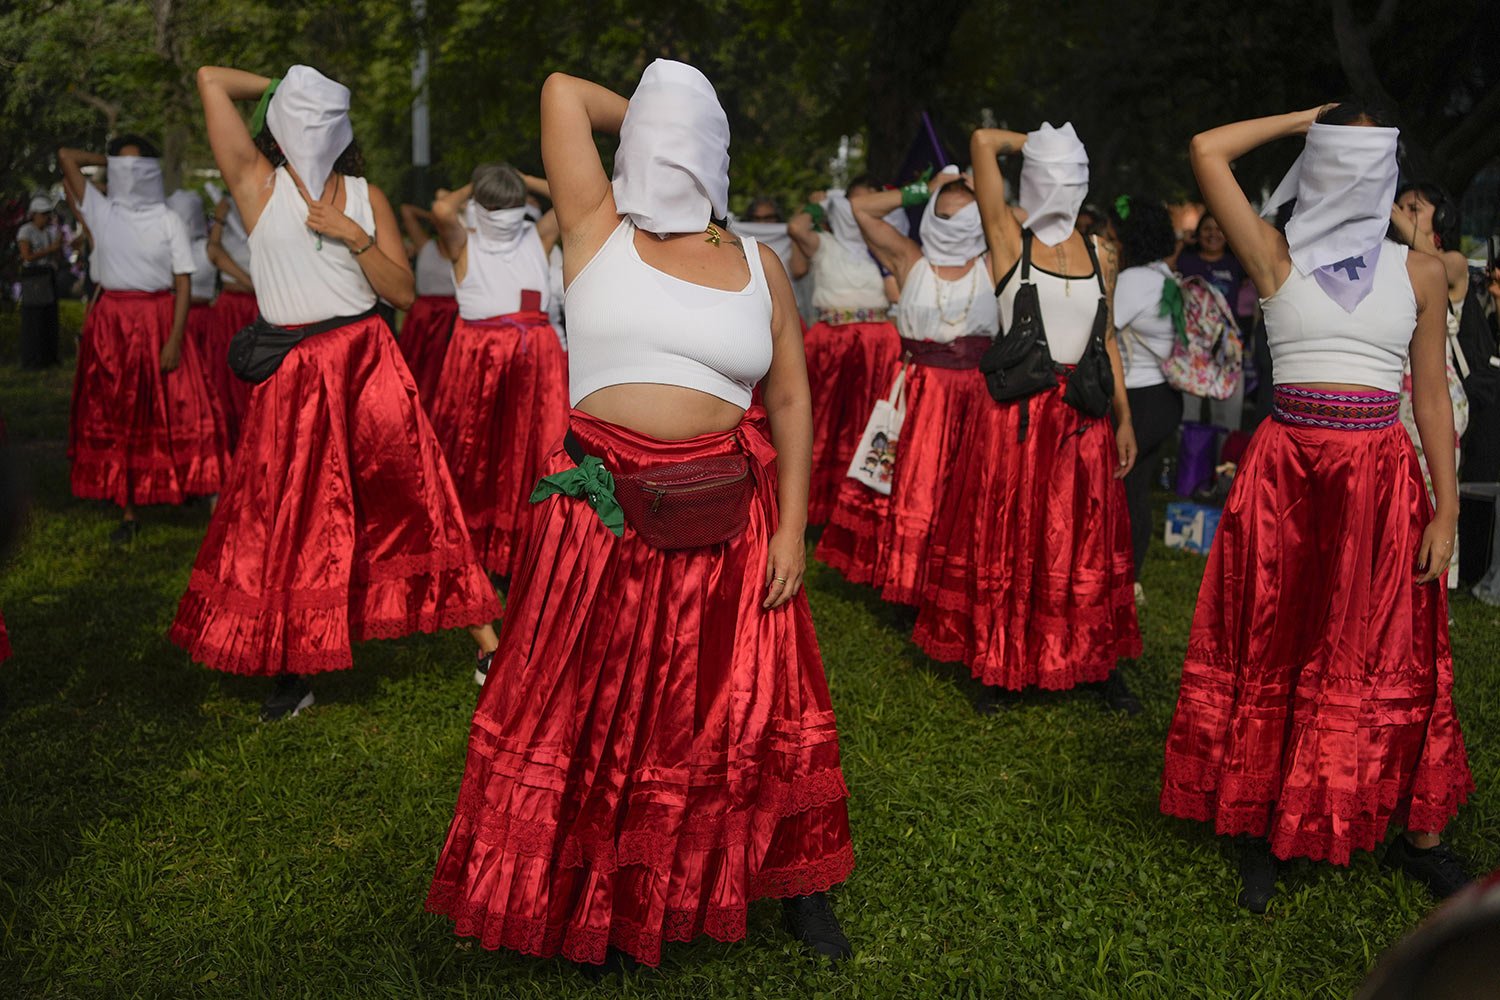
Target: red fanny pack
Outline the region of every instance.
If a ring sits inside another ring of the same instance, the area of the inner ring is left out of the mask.
[[[701,548],[729,541],[742,534],[748,524],[750,503],[755,488],[747,457],[742,453],[649,467],[630,474],[613,473],[614,495],[627,523],[651,547],[666,550]],[[581,444],[570,429],[564,437],[564,448],[575,464],[581,464],[586,454]]]

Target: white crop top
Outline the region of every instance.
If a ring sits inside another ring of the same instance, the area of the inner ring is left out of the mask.
[[[319,236],[306,226],[308,209],[286,169],[279,166],[273,176],[274,189],[248,239],[251,248],[250,271],[260,311],[267,321],[278,325],[314,323],[335,317],[357,315],[372,309],[377,297],[349,248],[341,240]],[[366,179],[345,175],[346,203],[343,212],[367,233],[373,233],[375,227]]]
[[[1040,269],[1033,258],[1030,269],[1030,280],[1037,286],[1038,302],[1049,350],[1055,363],[1067,365],[1076,364],[1081,358],[1091,337],[1101,295],[1097,277],[1093,273],[1083,276],[1062,276]],[[999,282],[998,300],[1001,329],[1010,329],[1016,296],[1021,283],[1019,261]]]
[[[717,290],[675,277],[644,263],[634,245],[635,226],[625,217],[590,262],[576,275],[566,291],[571,404],[575,405],[598,389],[626,383],[666,384],[700,390],[748,410],[754,387],[769,370],[772,354],[772,303],[756,240],[742,240],[750,274],[748,285],[737,291]]]
[[[883,310],[889,307],[883,278],[876,263],[867,253],[855,254],[841,244],[830,233],[820,233],[817,250],[810,259],[810,274],[813,280],[812,305],[817,310]]]
[[[518,244],[508,253],[485,250],[480,232],[469,233],[467,239],[465,277],[455,288],[460,315],[464,320],[477,321],[515,313],[522,309],[522,292],[534,291],[538,298],[537,309],[546,311],[550,303],[551,291],[549,265],[534,226],[528,222]]]
[[[1276,384],[1319,383],[1344,383],[1399,393],[1403,369],[1416,323],[1416,301],[1407,270],[1407,247],[1385,240],[1377,263],[1373,287],[1352,313],[1346,311],[1321,289],[1313,275],[1302,275],[1294,268],[1276,293],[1261,300]]]
[[[414,267],[415,291],[418,296],[444,296],[451,297],[455,295],[455,288],[451,264],[442,255],[436,239],[428,239],[419,250],[415,258]]]
[[[940,279],[925,257],[915,263],[908,274],[895,310],[895,321],[902,338],[939,343],[950,343],[963,336],[994,337],[999,327],[996,299],[989,291],[989,276],[985,257],[975,261],[967,274],[955,280]]]

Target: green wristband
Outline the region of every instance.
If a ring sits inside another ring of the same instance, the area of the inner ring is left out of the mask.
[[[923,207],[930,200],[931,193],[925,181],[918,180],[910,183],[900,189],[901,195],[901,204],[903,208]]]
[[[821,227],[826,224],[826,214],[821,204],[810,202],[803,206],[802,211],[811,216],[813,221],[816,226]]]

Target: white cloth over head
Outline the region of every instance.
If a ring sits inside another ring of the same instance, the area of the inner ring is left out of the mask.
[[[854,217],[852,207],[844,189],[831,189],[826,192],[823,208],[834,239],[852,253],[869,254],[869,249]],[[897,208],[882,218],[903,235],[910,236],[910,221],[904,208]]]
[[[1045,121],[1039,129],[1029,133],[1023,150],[1024,156],[1020,179],[1019,202],[1028,217],[1023,225],[1049,246],[1061,244],[1073,232],[1077,217],[1087,194],[1089,179],[1088,153],[1070,122],[1057,129]]]
[[[928,200],[921,222],[920,233],[923,255],[930,263],[941,266],[959,266],[984,254],[987,248],[978,201],[972,199],[964,207],[947,218],[937,215],[937,204],[944,187]],[[959,174],[958,167],[950,165],[943,169],[942,174]]]
[[[52,198],[46,195],[36,195],[30,201],[28,210],[28,214],[47,213],[54,211],[55,206]]]
[[[1267,203],[1269,213],[1294,197],[1297,204],[1285,230],[1291,258],[1300,275],[1315,275],[1320,286],[1347,311],[1352,311],[1370,291],[1383,239],[1387,231],[1398,178],[1397,149],[1399,129],[1313,123],[1308,131],[1304,148]]]
[[[288,162],[313,198],[320,197],[337,159],[354,139],[352,125],[349,117],[350,93],[348,88],[307,65],[294,65],[286,73],[269,102],[265,120]]]
[[[472,202],[475,227],[474,237],[468,240],[469,247],[482,253],[508,256],[514,251],[528,230],[534,231],[534,225],[528,220],[525,206],[490,210]]]
[[[110,203],[127,210],[147,210],[164,203],[165,195],[160,159],[140,156],[108,156],[107,161],[107,180]]]
[[[729,129],[727,117],[709,80],[697,69],[681,62],[657,59],[646,68],[631,98],[620,129],[620,142],[615,156],[612,189],[618,213],[630,217],[636,227],[658,235],[705,230],[711,219],[725,217],[728,207]]]

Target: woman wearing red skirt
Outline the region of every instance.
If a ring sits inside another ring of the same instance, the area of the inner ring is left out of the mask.
[[[1261,295],[1276,383],[1274,418],[1258,427],[1226,503],[1201,586],[1166,754],[1161,810],[1170,815],[1212,823],[1218,834],[1239,836],[1242,906],[1263,913],[1275,889],[1276,860],[1300,856],[1347,866],[1354,851],[1375,849],[1393,823],[1407,829],[1388,846],[1383,860],[1446,897],[1468,880],[1439,833],[1474,787],[1453,705],[1444,571],[1453,551],[1458,506],[1445,367],[1446,286],[1441,262],[1384,239],[1397,179],[1397,133],[1360,106],[1345,104],[1229,125],[1195,136],[1190,154],[1200,188]],[[1274,139],[1305,134],[1305,151],[1269,205],[1298,199],[1284,236],[1255,215],[1232,172],[1231,161]],[[1417,425],[1426,448],[1437,508],[1434,514],[1410,438],[1397,420],[1403,364],[1409,352]]]
[[[876,493],[858,480],[845,478],[832,519],[820,542],[818,556],[853,582],[868,582],[879,588],[884,600],[915,605],[925,585],[927,542],[955,465],[969,455],[965,442],[966,425],[990,400],[976,365],[999,327],[980,216],[973,190],[951,166],[927,184],[916,183],[905,189],[861,194],[852,199],[853,212],[882,266],[893,274],[901,293],[895,312],[903,353],[911,363],[906,383],[907,410],[899,441],[890,497]],[[927,203],[921,226],[921,245],[882,219],[890,213]],[[893,364],[878,382],[887,384],[898,367]]]
[[[453,269],[440,241],[429,236],[425,225],[437,225],[432,213],[412,205],[402,204],[401,219],[407,238],[415,249],[414,264],[416,298],[402,320],[399,341],[400,349],[411,371],[424,407],[434,415],[443,370],[459,309],[455,293]],[[438,191],[440,198],[450,192]]]
[[[934,659],[963,661],[984,687],[977,709],[987,713],[1000,707],[1005,693],[1033,687],[1059,691],[1109,679],[1103,691],[1109,707],[1133,714],[1141,710],[1115,669],[1120,658],[1140,655],[1141,643],[1136,620],[1128,511],[1121,479],[1134,463],[1136,448],[1118,349],[1109,326],[1106,281],[1093,246],[1074,226],[1088,183],[1088,155],[1069,124],[1058,129],[1046,124],[1029,134],[986,129],[975,131],[971,144],[977,194],[993,269],[1002,274],[997,292],[1003,337],[1019,335],[1019,302],[1033,302],[1057,381],[1028,397],[979,407],[963,430],[964,461],[957,461],[939,514],[914,639]],[[1090,352],[1103,350],[1114,418],[1088,415],[1064,400],[1069,373]],[[1024,230],[1006,201],[997,155],[1024,151],[1019,200],[1027,216]]]
[[[549,460],[523,555],[513,575],[499,653],[474,715],[464,779],[427,903],[483,945],[610,968],[659,961],[663,944],[706,935],[728,942],[745,936],[748,906],[759,897],[781,897],[793,933],[816,952],[838,959],[851,953],[824,892],[847,877],[853,865],[835,723],[802,582],[811,423],[793,291],[774,253],[709,222],[726,212],[729,126],[710,83],[689,65],[658,60],[648,68],[630,102],[594,84],[554,73],[541,91],[543,157],[565,239],[572,432]],[[621,133],[612,185],[594,146],[594,130]],[[749,405],[763,376],[766,411]]]
[[[471,184],[437,199],[432,214],[455,284],[459,313],[432,408],[433,424],[454,476],[469,529],[482,565],[495,576],[509,576],[517,558],[531,492],[567,427],[566,363],[559,339],[549,321],[550,279],[547,253],[557,237],[555,216],[550,213],[536,226],[526,217],[527,180],[509,164],[491,163],[476,167]],[[463,223],[464,204],[472,198],[476,229],[470,234]]]
[[[878,191],[868,178],[856,178],[845,191],[820,192],[787,226],[796,247],[808,258],[813,284],[811,299],[818,319],[804,334],[804,348],[812,399],[814,435],[808,523],[822,524],[828,521],[875,402],[886,394],[900,354],[899,334],[888,318],[890,307],[884,279],[855,220],[848,198]]]
[[[207,251],[210,260],[219,270],[220,292],[214,301],[208,351],[208,376],[224,418],[230,449],[236,451],[252,385],[236,377],[228,365],[229,346],[235,334],[254,321],[258,313],[250,270],[250,248],[243,221],[231,197],[218,195],[213,224],[210,228]]]
[[[75,497],[112,501],[123,509],[123,521],[110,538],[117,543],[128,543],[138,534],[137,504],[179,504],[189,497],[219,493],[229,453],[196,351],[184,350],[194,264],[189,240],[181,220],[166,205],[159,160],[145,140],[124,136],[111,142],[109,157],[67,149],[59,150],[65,188],[76,212],[88,225],[96,247],[91,265],[97,268],[102,295],[90,310],[80,340],[70,423],[71,484]],[[87,180],[80,167],[108,165],[109,196]]]
[[[216,66],[199,69],[198,82],[215,157],[250,230],[252,275],[263,317],[286,331],[316,323],[322,328],[293,345],[251,396],[238,458],[207,533],[171,632],[171,639],[213,669],[277,678],[261,717],[268,720],[294,715],[313,700],[304,675],[352,666],[351,642],[468,625],[484,655],[493,649],[498,600],[472,549],[451,479],[410,377],[387,327],[373,312],[377,293],[396,303],[410,302],[414,288],[393,214],[383,194],[360,176],[362,163],[348,119],[349,90],[307,66],[293,66],[275,88],[267,78]],[[264,125],[253,140],[233,102],[262,98]]]

